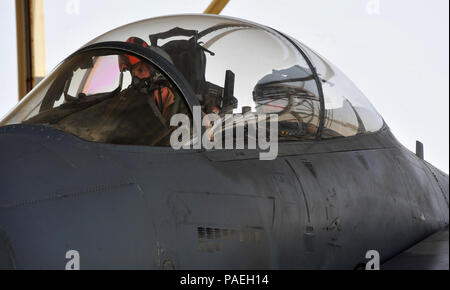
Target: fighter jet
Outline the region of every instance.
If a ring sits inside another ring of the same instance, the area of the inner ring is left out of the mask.
[[[368,263],[368,253],[375,257],[377,253],[381,264],[447,227],[449,222],[449,176],[424,160],[420,150],[414,154],[399,143],[383,119],[360,90],[335,66],[302,43],[272,28],[240,19],[207,15],[176,15],[149,19],[120,27],[94,39],[65,60],[0,121],[0,269],[225,269],[248,270],[293,269],[361,269]],[[258,136],[268,137],[275,129],[276,153],[272,158],[260,158],[271,148],[253,147]],[[218,145],[207,149],[202,142]]]

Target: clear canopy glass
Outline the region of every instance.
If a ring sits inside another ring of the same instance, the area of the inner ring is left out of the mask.
[[[238,117],[243,113],[270,113],[279,115],[279,140],[313,140],[351,136],[379,130],[383,125],[383,120],[360,91],[334,66],[302,44],[264,26],[232,18],[207,15],[178,15],[150,19],[123,26],[98,37],[85,46],[109,42],[126,42],[148,48],[162,56],[174,69],[182,75],[201,106],[203,114],[234,115]],[[0,124],[34,123],[49,124],[40,119],[45,112],[68,107],[75,102],[82,103],[88,99],[100,103],[115,97],[138,85],[142,88],[142,82],[132,82],[136,77],[131,68],[127,70],[120,66],[120,59],[124,57],[124,52],[111,51],[103,53],[75,55],[65,61],[33,90]],[[92,132],[98,130],[98,126],[84,121],[80,117],[76,118],[70,114],[61,119],[72,120],[73,130],[63,126],[52,126],[91,141],[110,143],[147,145],[166,144],[149,138],[114,141],[79,132]],[[171,83],[161,70],[153,65],[151,57],[140,61],[147,63],[154,73],[165,78],[165,85],[176,98],[182,99],[187,93],[179,90],[177,84]],[[148,78],[148,95],[153,96],[155,92],[154,80]],[[171,110],[171,114],[182,111],[190,105],[183,100],[179,100],[183,105]],[[127,126],[146,127],[136,119]],[[151,101],[141,101],[140,106],[148,107]],[[101,116],[107,111],[98,111],[92,115]],[[114,130],[123,129],[118,123]],[[309,66],[311,62],[318,72]],[[158,97],[152,102],[158,105]]]
[[[113,50],[100,50],[93,52],[88,52],[77,54],[62,64],[34,90],[4,122],[45,125],[77,136],[88,141],[113,144],[128,145],[170,146],[170,135],[174,128],[169,127],[169,120],[173,115],[181,113],[189,115],[190,111],[186,102],[174,84],[157,68],[147,61],[136,56],[136,62],[133,68],[123,69],[122,59],[132,56]],[[152,82],[152,89],[146,86],[146,82]]]
[[[325,108],[325,128],[340,132],[344,136],[349,136],[371,132],[375,132],[381,129],[384,123],[383,119],[357,86],[343,73],[329,61],[298,41],[293,40],[302,50],[310,60],[315,68],[320,79],[324,96]],[[327,136],[321,136],[326,138]]]

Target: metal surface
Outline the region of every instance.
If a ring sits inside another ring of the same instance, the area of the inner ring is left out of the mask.
[[[18,70],[18,90],[19,100],[23,98],[32,88],[32,67],[31,42],[30,5],[29,1],[16,0],[16,22],[17,44]]]
[[[46,74],[45,40],[44,17],[44,13],[43,0],[16,0],[16,23],[17,45],[18,69],[18,90],[19,100],[23,98]]]
[[[423,160],[424,158],[424,147],[422,143],[418,141],[416,141],[416,154],[419,158]]]
[[[433,235],[409,249],[381,266],[383,270],[449,270],[449,230],[448,228]]]
[[[46,76],[46,52],[45,29],[44,6],[44,0],[30,0],[31,24],[31,38],[32,60],[33,88]]]
[[[219,15],[225,7],[229,2],[229,0],[213,0],[206,10],[205,9],[204,14],[214,14]]]
[[[343,139],[317,142],[312,146],[296,143],[280,144],[280,157],[273,161],[259,161],[254,151],[236,150],[206,152],[189,150],[175,151],[169,148],[126,146],[90,143],[51,128],[34,125],[14,125],[0,128],[0,150],[9,154],[1,156],[2,193],[0,197],[0,226],[11,242],[18,269],[62,269],[65,264],[65,253],[70,250],[78,250],[82,259],[81,269],[162,269],[168,266],[179,269],[352,269],[364,262],[366,251],[375,249],[380,252],[383,263],[448,224],[448,191],[443,192],[422,161],[393,140],[388,129],[379,133],[350,140]],[[20,169],[24,173],[19,176],[10,173]],[[446,174],[443,181],[449,184]]]

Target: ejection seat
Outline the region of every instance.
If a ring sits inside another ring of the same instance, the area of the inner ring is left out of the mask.
[[[199,40],[202,34],[195,30],[188,30],[176,27],[168,31],[155,34],[149,36],[150,40],[151,46],[157,49],[161,49],[168,54],[172,62],[183,75],[191,86],[199,101],[202,106],[202,111],[208,114],[214,112],[217,108],[220,113],[228,113],[237,107],[237,99],[233,96],[234,86],[234,74],[230,71],[226,71],[225,84],[224,88],[212,83],[208,82],[205,77],[206,71],[206,61],[207,63],[206,52],[212,56],[216,55],[202,46]],[[173,40],[161,46],[157,45],[159,40],[180,36],[191,37],[187,40]]]

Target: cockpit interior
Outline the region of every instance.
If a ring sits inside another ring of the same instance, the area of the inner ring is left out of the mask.
[[[64,61],[51,73],[14,109],[1,121],[0,125],[17,124],[38,124],[52,127],[93,142],[127,145],[169,146],[170,133],[174,130],[169,124],[172,116],[182,113],[192,116],[192,106],[200,106],[204,115],[214,114],[222,117],[231,116],[236,119],[245,114],[278,114],[279,141],[291,141],[322,140],[348,137],[375,132],[383,127],[384,121],[360,90],[341,72],[329,62],[303,44],[268,27],[231,18],[208,16],[183,15],[155,18],[130,24],[111,31],[93,40]],[[122,43],[120,47],[112,44]]]

